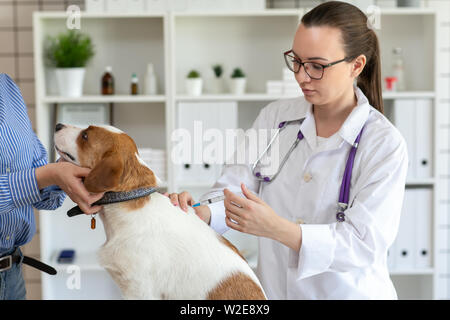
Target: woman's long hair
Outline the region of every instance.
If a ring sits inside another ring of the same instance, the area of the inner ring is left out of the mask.
[[[363,70],[357,79],[357,84],[368,99],[370,104],[380,112],[383,113],[384,108],[382,99],[381,70],[380,51],[378,38],[373,29],[369,28],[367,16],[358,8],[348,3],[337,1],[329,1],[317,6],[302,17],[301,21],[305,27],[324,26],[337,28],[341,31],[344,48],[347,57],[356,57],[362,54],[366,56],[367,61]]]

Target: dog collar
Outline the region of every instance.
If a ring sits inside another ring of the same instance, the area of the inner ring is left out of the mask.
[[[131,191],[119,192],[106,192],[102,198],[96,202],[91,205],[102,205],[123,202],[143,197],[147,196],[157,191],[157,188],[144,188],[136,189]],[[70,218],[71,217],[85,213],[77,206],[68,211],[67,214]]]

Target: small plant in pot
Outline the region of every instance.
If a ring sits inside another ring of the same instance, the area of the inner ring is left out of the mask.
[[[211,92],[217,94],[223,93],[224,91],[224,85],[222,76],[223,72],[223,67],[219,64],[217,64],[212,66],[212,67],[214,74],[214,78],[212,79],[211,86]]]
[[[186,91],[188,95],[197,96],[201,95],[202,93],[203,81],[201,77],[199,72],[195,70],[191,70],[188,74],[187,76],[186,83]]]
[[[56,77],[60,96],[78,97],[82,95],[83,84],[85,72],[85,67],[94,55],[94,49],[90,37],[75,30],[70,30],[66,33],[63,33],[53,38],[48,37],[45,52],[46,66],[55,68]]]
[[[235,68],[232,73],[231,76],[230,90],[232,94],[240,95],[245,93],[246,89],[246,82],[247,80],[245,75],[243,71],[239,68]]]

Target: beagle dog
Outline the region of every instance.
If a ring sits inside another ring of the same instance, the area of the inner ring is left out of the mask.
[[[156,192],[144,197],[128,201],[104,205],[99,215],[102,220],[106,234],[106,241],[98,253],[100,264],[108,271],[126,299],[267,299],[257,277],[235,247],[196,216],[194,209],[190,207],[188,213],[171,203],[168,197]],[[73,164],[92,169],[84,181],[85,188],[92,193],[132,191],[141,188],[156,187],[160,181],[140,157],[135,142],[126,134],[117,128],[109,126],[90,126],[84,129],[69,125],[58,124],[55,129],[54,140],[56,149],[60,156]]]

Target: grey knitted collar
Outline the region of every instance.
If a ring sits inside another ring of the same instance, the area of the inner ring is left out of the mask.
[[[102,205],[115,203],[127,201],[147,196],[157,191],[156,188],[151,187],[149,188],[144,188],[136,189],[131,191],[119,192],[106,192],[103,197],[92,205]],[[85,213],[77,206],[68,211],[67,214],[70,218],[71,217],[81,214]]]

